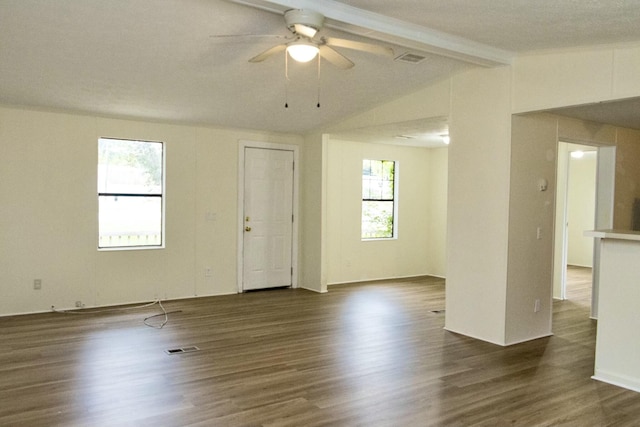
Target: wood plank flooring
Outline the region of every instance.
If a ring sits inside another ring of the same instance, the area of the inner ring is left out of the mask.
[[[554,336],[504,348],[444,331],[444,281],[434,278],[330,287],[328,294],[286,289],[217,297],[164,302],[169,322],[160,330],[143,325],[143,319],[159,312],[159,306],[116,312],[80,315],[52,313],[0,318],[0,426],[635,426],[640,425],[640,394],[592,380],[596,322],[589,319],[589,292],[570,294],[570,300],[554,303]],[[201,351],[169,356],[164,350],[196,345]],[[165,317],[160,316],[147,321],[158,326]]]

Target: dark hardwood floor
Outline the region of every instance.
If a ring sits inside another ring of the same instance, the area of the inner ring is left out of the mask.
[[[589,319],[589,292],[570,293],[570,300],[554,302],[554,336],[504,348],[444,331],[444,281],[433,278],[415,280],[335,286],[326,294],[284,289],[227,296],[164,302],[169,321],[161,330],[146,326],[142,319],[160,312],[158,306],[117,312],[78,315],[53,313],[0,318],[0,426],[640,426],[640,394],[592,380],[596,322]],[[168,355],[166,349],[197,346],[199,351]],[[146,321],[157,326],[165,319],[161,316]]]

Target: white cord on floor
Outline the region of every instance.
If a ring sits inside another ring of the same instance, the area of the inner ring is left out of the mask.
[[[160,300],[158,298],[152,302],[141,305],[129,307],[116,307],[107,309],[86,311],[66,310],[58,310],[52,304],[51,309],[54,312],[62,314],[88,315],[131,310],[150,307],[156,304],[161,308],[162,312],[163,313],[150,316],[143,319],[143,323],[147,326],[158,329],[162,329],[168,322],[168,313],[165,309]],[[160,325],[156,326],[147,323],[147,320],[159,316],[164,316],[164,321]]]
[[[164,315],[164,321],[158,326],[151,325],[147,323],[147,320],[158,316],[161,316],[162,314],[153,315],[145,318],[142,322],[147,326],[152,327],[157,329],[161,329],[165,326],[168,321],[168,314],[162,304],[160,300],[156,300],[159,306],[162,310]]]

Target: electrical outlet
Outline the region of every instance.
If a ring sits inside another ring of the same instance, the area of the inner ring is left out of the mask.
[[[537,227],[536,237],[538,240],[542,239],[542,231],[541,227]]]
[[[206,267],[205,270],[205,277],[211,277],[212,275],[212,268],[210,267]]]
[[[75,307],[80,308],[84,307],[84,304],[79,300],[77,301],[75,301]]]
[[[42,286],[42,280],[40,279],[35,279],[33,283],[33,289],[36,290],[41,290]]]

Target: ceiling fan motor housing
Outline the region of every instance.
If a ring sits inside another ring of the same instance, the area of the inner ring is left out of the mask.
[[[303,25],[315,29],[316,31],[321,29],[323,25],[325,19],[323,15],[319,13],[313,11],[301,9],[292,9],[285,12],[284,17],[288,28],[293,32],[295,32],[294,27],[296,25]]]

